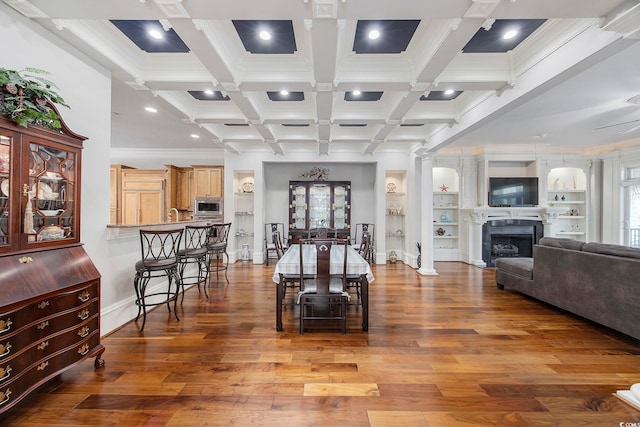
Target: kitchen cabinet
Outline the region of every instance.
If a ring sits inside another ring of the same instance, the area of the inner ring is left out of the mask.
[[[15,406],[31,392],[46,382],[89,357],[95,357],[95,368],[103,366],[102,354],[105,348],[100,344],[100,275],[80,243],[80,197],[81,149],[85,138],[72,132],[63,122],[60,131],[31,126],[24,128],[5,118],[0,116],[0,270],[3,276],[0,286],[0,414]]]
[[[336,230],[338,238],[348,239],[350,235],[351,209],[351,181],[290,181],[289,186],[289,240],[294,242],[307,235],[310,229],[327,229]]]
[[[193,203],[194,199],[193,192],[193,168],[179,168],[177,174],[178,185],[177,186],[177,209],[180,211],[193,211]]]
[[[193,169],[194,193],[193,197],[224,197],[224,169],[222,166],[214,167],[194,166]]]
[[[148,224],[162,222],[165,220],[165,201],[166,171],[162,170],[146,170],[130,169],[121,171],[122,177],[122,191],[121,195],[122,217],[122,224],[127,225]]]

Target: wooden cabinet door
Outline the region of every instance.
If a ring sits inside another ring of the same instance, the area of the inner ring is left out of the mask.
[[[178,204],[177,208],[180,210],[184,210],[193,211],[192,181],[193,182],[193,169],[180,169],[178,172],[178,183],[177,187],[178,197]]]
[[[117,224],[118,218],[118,179],[119,171],[117,168],[111,167],[110,170],[110,224]]]
[[[123,203],[123,224],[128,225],[158,223],[163,221],[163,212],[164,200],[162,190],[124,190],[122,199]]]
[[[195,192],[194,197],[223,197],[223,167],[215,167],[213,168],[194,168],[193,173]]]

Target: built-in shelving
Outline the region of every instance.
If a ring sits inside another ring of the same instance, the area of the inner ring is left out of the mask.
[[[234,194],[234,224],[235,238],[237,255],[237,259],[247,262],[253,258],[254,247],[254,180],[253,171],[236,171],[234,183],[236,187]]]

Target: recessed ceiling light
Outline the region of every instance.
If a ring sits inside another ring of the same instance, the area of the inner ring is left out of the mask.
[[[147,112],[156,113],[157,111],[157,109],[153,107],[145,107],[145,109]]]
[[[266,41],[271,39],[271,37],[272,37],[270,32],[265,30],[261,30],[259,33],[259,36],[261,39]]]
[[[360,96],[361,95],[361,91],[359,90],[354,90],[353,92],[352,90],[352,95],[356,96]]]
[[[200,138],[200,135],[196,134],[191,134],[191,137],[196,139]]]
[[[289,94],[290,93],[286,90],[281,90],[280,93],[280,95],[284,96],[288,96]]]
[[[214,93],[214,91],[210,89],[207,89],[203,92],[208,95],[213,95]]]
[[[503,35],[503,39],[508,40],[514,38],[518,33],[518,31],[514,29],[506,31]]]
[[[150,29],[149,31],[148,29],[148,33],[152,38],[157,39],[162,39],[164,38],[162,32],[156,29]]]
[[[447,95],[451,95],[455,92],[454,91],[453,89],[449,89],[444,92],[446,96]]]
[[[381,34],[380,33],[378,30],[371,30],[368,34],[368,38],[371,40],[375,40],[379,38]]]

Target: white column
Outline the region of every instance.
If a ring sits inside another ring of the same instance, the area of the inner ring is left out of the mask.
[[[420,275],[438,275],[434,267],[433,230],[433,160],[431,156],[427,154],[422,156],[421,171],[421,186],[420,190],[422,195],[421,200],[421,267],[417,270]]]
[[[476,213],[471,213],[469,221],[468,239],[469,243],[468,249],[469,259],[469,263],[478,267],[486,268],[486,264],[482,258],[482,225],[488,221],[484,215]]]

